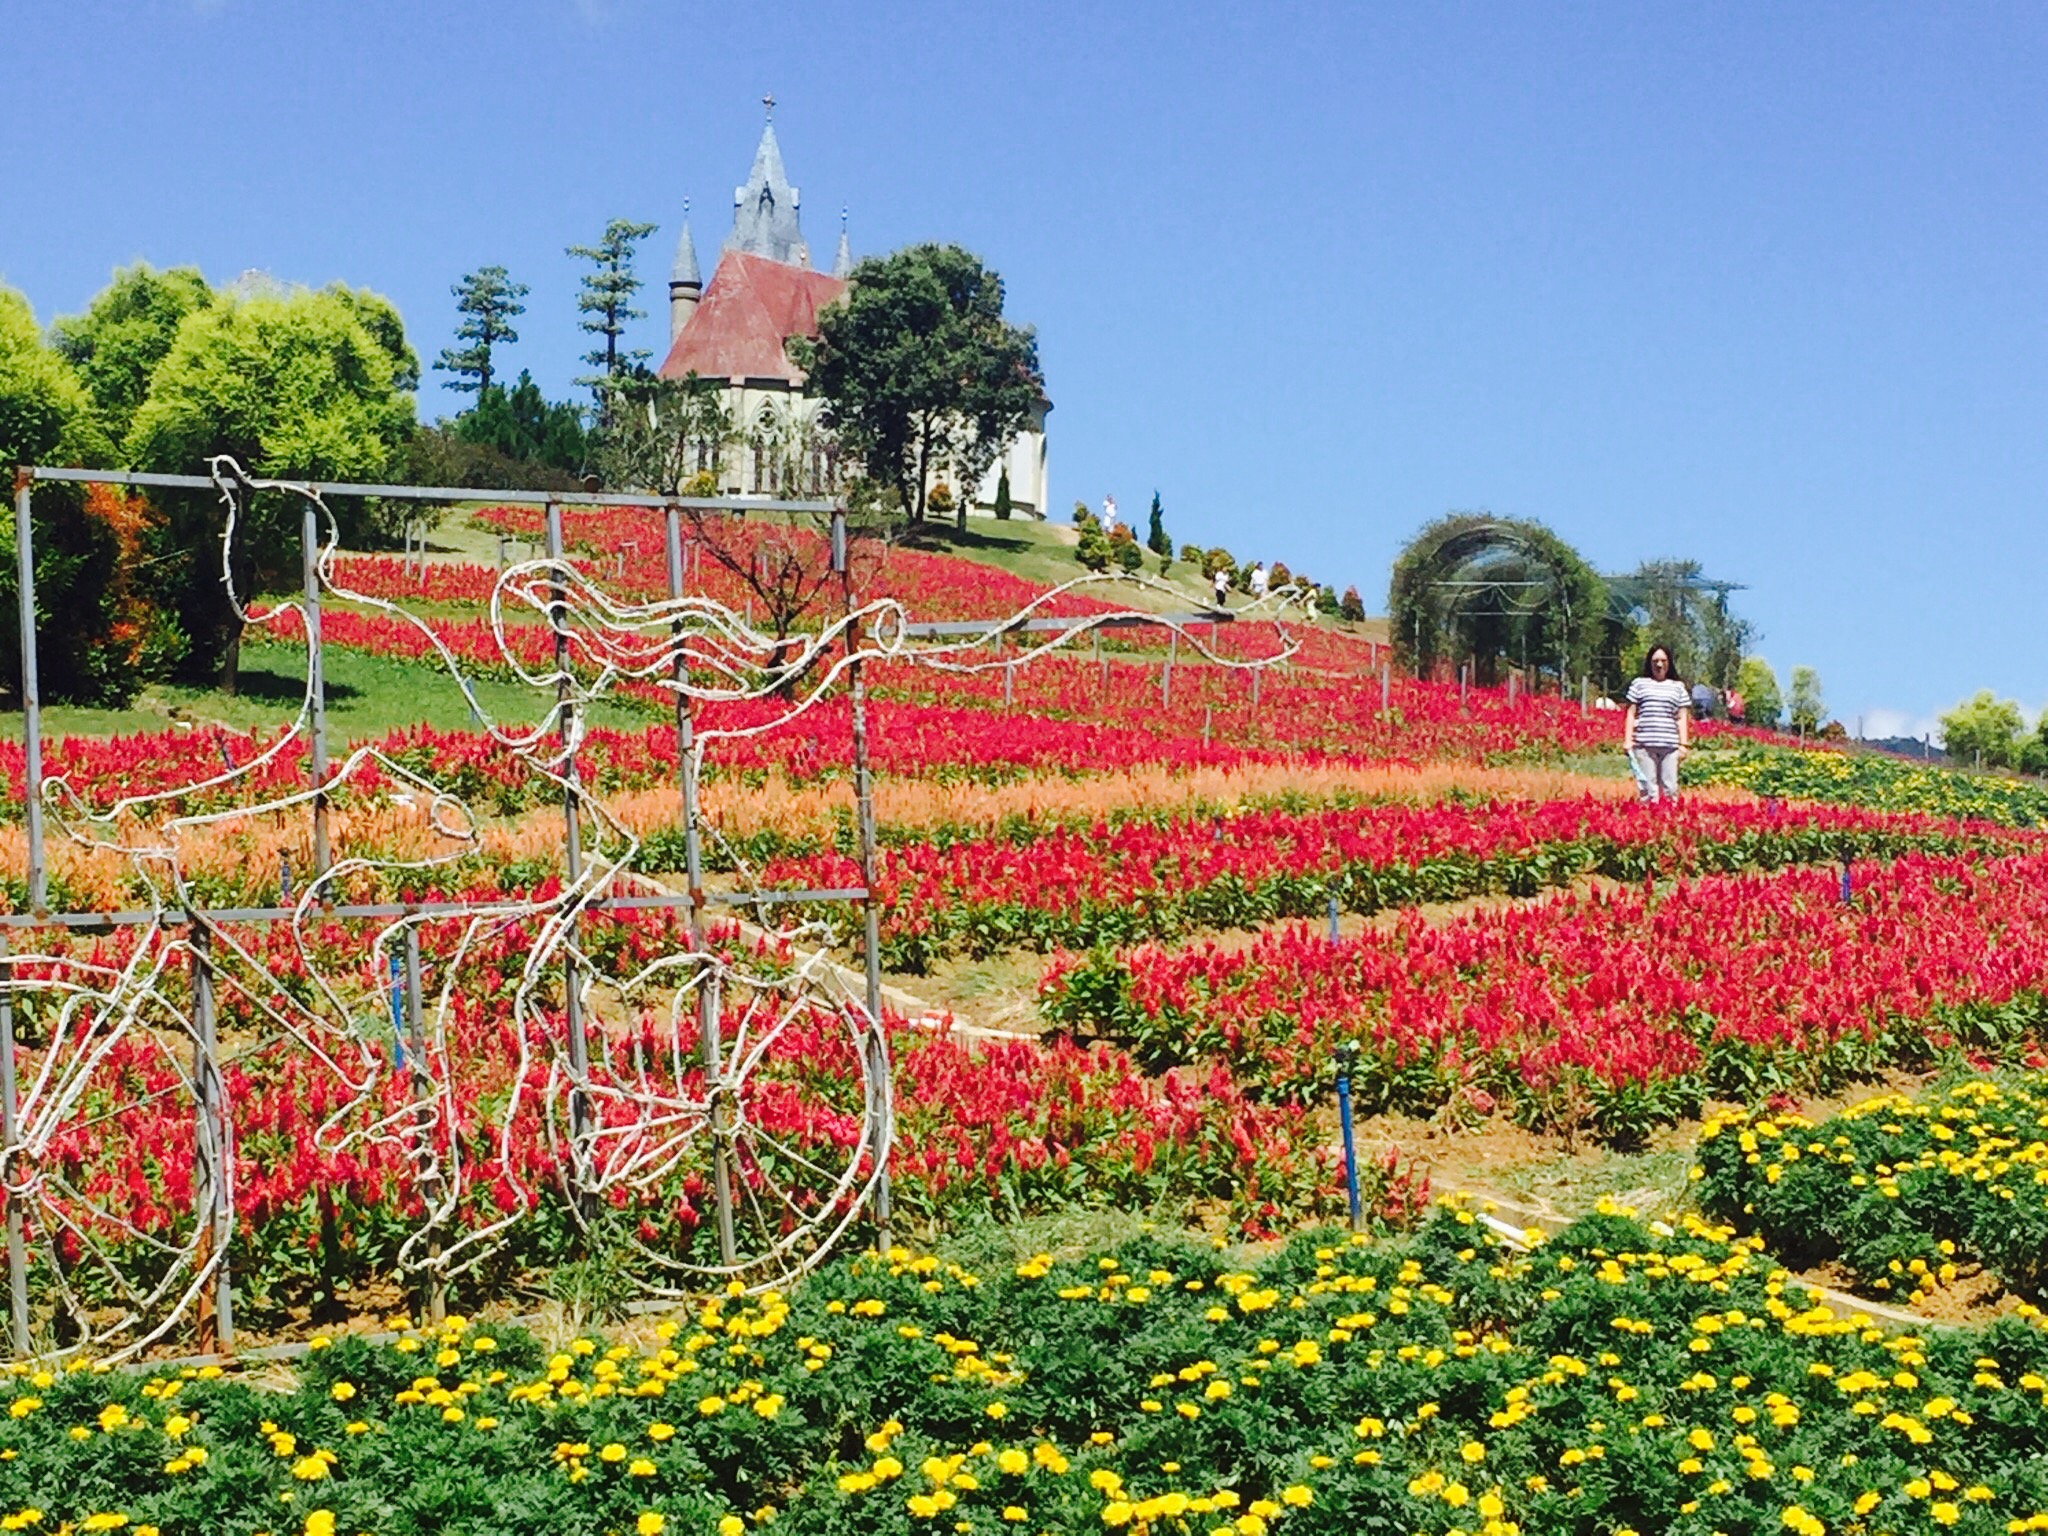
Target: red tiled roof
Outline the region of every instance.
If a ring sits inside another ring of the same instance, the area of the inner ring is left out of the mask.
[[[664,377],[681,378],[692,372],[703,378],[776,378],[798,385],[804,378],[783,349],[787,337],[817,335],[817,314],[843,292],[846,283],[829,275],[737,251],[724,252],[706,290],[658,372]]]

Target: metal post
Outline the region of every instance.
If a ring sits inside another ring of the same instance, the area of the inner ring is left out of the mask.
[[[688,663],[682,642],[682,625],[679,619],[672,630],[677,640],[675,666],[677,685],[676,724],[685,855],[688,936],[694,953],[707,952],[703,916],[706,898],[703,882],[700,833],[698,759],[695,743],[693,701],[686,690]],[[711,1119],[715,1221],[722,1263],[732,1265],[737,1257],[729,1150],[722,1126],[722,1103],[714,1103]],[[713,1092],[722,1064],[719,993],[716,970],[706,962],[699,969],[697,1000],[700,1048],[708,1090]],[[680,508],[666,508],[666,544],[667,572],[671,598],[681,599],[685,587]]]
[[[313,789],[314,880],[326,876],[330,863],[327,787],[327,748],[319,569],[319,532],[315,502],[307,498],[302,509],[302,551],[304,596],[308,651],[308,691],[311,702],[309,760]]]
[[[1845,905],[1853,900],[1853,884],[1851,863],[1845,858],[1840,866],[1839,877],[1839,889],[1840,901]]]
[[[32,911],[42,911],[48,904],[41,788],[40,711],[32,530],[31,479],[26,469],[17,469],[15,483],[15,531],[20,648],[20,678],[25,753],[24,766],[24,802],[28,855],[28,902]]]
[[[1510,671],[1509,675],[1507,695],[1507,701],[1511,706],[1516,702],[1520,677],[1519,671]]]
[[[190,923],[191,969],[196,1034],[194,1072],[198,1093],[197,1151],[204,1200],[195,1203],[195,1220],[202,1225],[198,1255],[202,1267],[217,1263],[213,1287],[201,1289],[194,1312],[200,1353],[234,1353],[232,1284],[228,1254],[233,1219],[232,1142],[220,1074],[209,934],[201,923]]]
[[[1003,703],[1006,709],[1013,705],[1013,685],[1014,663],[1005,661],[1003,673]]]
[[[1459,670],[1459,700],[1461,707],[1465,704],[1467,695],[1469,664],[1461,664]]]
[[[1174,663],[1177,656],[1177,630],[1169,630],[1169,654],[1164,666],[1162,682],[1162,708],[1171,709],[1171,688]]]
[[[1340,941],[1340,900],[1337,892],[1333,889],[1328,896],[1328,932],[1329,942],[1334,945]]]
[[[876,1058],[869,1063],[869,1079],[884,1094],[879,1113],[872,1113],[875,1135],[871,1152],[881,1166],[875,1186],[874,1207],[879,1247],[885,1254],[892,1245],[892,1192],[888,1164],[893,1106],[888,1097],[886,1041],[881,1032],[881,991],[879,941],[879,912],[875,895],[877,880],[877,837],[870,757],[863,662],[855,658],[849,667],[851,725],[863,889],[863,935],[865,1002],[873,1032],[870,1037]],[[862,636],[857,620],[848,627],[849,652],[857,654]],[[851,572],[843,572],[843,597],[849,613],[852,609]],[[843,512],[834,512],[835,529],[843,526]]]
[[[574,753],[575,736],[564,593],[558,577],[551,577],[549,619],[554,638],[559,730],[564,749],[563,789],[567,880],[572,890],[579,886],[582,872],[577,764]],[[574,951],[573,913],[572,926],[564,952],[564,996],[570,1065],[576,1081],[571,1094],[571,1128],[576,1147],[571,1166],[579,1182],[589,1110],[583,1083],[588,1074],[588,1045],[581,1008],[579,970]],[[559,566],[563,559],[562,513],[559,503],[549,502],[544,511],[547,558]]]
[[[1205,705],[1202,738],[1205,746],[1209,744],[1211,736],[1212,710],[1210,706]]]
[[[413,1065],[411,1074],[412,1092],[416,1108],[415,1133],[429,1144],[420,1150],[422,1198],[429,1212],[437,1208],[441,1190],[438,1151],[432,1144],[433,1116],[430,1106],[432,1083],[426,1069],[421,960],[418,925],[409,921],[404,927],[404,1003]],[[447,1286],[438,1264],[442,1249],[437,1224],[428,1236],[428,1262],[433,1275],[428,1287],[427,1312],[429,1321],[437,1326],[446,1320]]]
[[[403,1003],[403,980],[400,954],[394,951],[389,957],[389,970],[387,994],[394,1048],[394,1068],[400,1072],[406,1071],[408,1064]]]
[[[1103,653],[1101,629],[1097,628],[1093,634],[1094,652],[1099,674],[1099,692],[1106,698],[1108,684],[1108,662]]]
[[[1337,1047],[1337,1092],[1343,1147],[1350,1226],[1354,1232],[1362,1230],[1363,1224],[1355,1144],[1350,1079],[1359,1051],[1357,1043],[1348,1041]]]
[[[1251,707],[1255,714],[1259,705],[1261,679],[1263,668],[1256,668],[1252,671],[1251,684]]]
[[[1589,705],[1589,679],[1582,674],[1580,693],[1580,710],[1582,714],[1587,712]]]
[[[18,1144],[17,1065],[11,990],[0,988],[0,1180],[11,1180],[15,1174],[15,1155]],[[10,1299],[12,1351],[17,1359],[28,1357],[30,1350],[26,1247],[20,1202],[0,1182],[0,1196],[6,1203],[6,1252]],[[6,957],[6,936],[0,932],[0,963]]]
[[[1390,682],[1391,666],[1389,662],[1382,662],[1380,679],[1381,707],[1382,715],[1390,709]]]

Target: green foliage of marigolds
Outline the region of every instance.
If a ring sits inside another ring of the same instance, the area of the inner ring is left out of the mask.
[[[1957,1275],[1957,1261],[1980,1263],[2016,1293],[2041,1298],[2048,1278],[2048,1078],[2036,1072],[2006,1082],[1975,1077],[1917,1101],[1895,1094],[1876,1097],[1816,1125],[1788,1114],[1729,1115],[1709,1123],[1702,1133],[1696,1177],[1702,1204],[1757,1233],[1795,1263],[1839,1262],[1873,1291],[1918,1299]]]
[[[280,1391],[208,1371],[20,1373],[0,1425],[0,1506],[17,1529],[251,1533],[516,1536],[695,1533],[854,1536],[940,1531],[1328,1536],[1422,1531],[1647,1532],[1900,1530],[1938,1527],[1991,1536],[2048,1509],[2048,1334],[2021,1320],[1919,1338],[1836,1318],[1746,1243],[1697,1223],[1665,1236],[1619,1213],[1593,1215],[1525,1256],[1508,1250],[1469,1210],[1443,1210],[1413,1239],[1379,1244],[1311,1232],[1259,1261],[1160,1235],[1058,1261],[1045,1253],[984,1275],[902,1251],[831,1264],[787,1297],[717,1298],[692,1308],[643,1350],[586,1335],[551,1353],[520,1331],[459,1323],[381,1344],[349,1339],[310,1354]]]
[[[1725,750],[1708,739],[1706,750],[1694,752],[1685,770],[1695,784],[1735,784],[1760,794],[1784,798],[1859,805],[1878,810],[1919,812],[2021,828],[2048,827],[2048,786],[2029,781],[1920,765],[1884,754],[1790,749],[1749,742]]]

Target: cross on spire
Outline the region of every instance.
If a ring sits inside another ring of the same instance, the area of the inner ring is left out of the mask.
[[[766,115],[770,120],[776,102],[771,92],[763,96],[762,100]]]

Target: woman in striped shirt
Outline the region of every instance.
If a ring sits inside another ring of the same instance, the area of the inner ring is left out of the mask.
[[[1634,772],[1640,797],[1646,803],[1678,800],[1678,762],[1688,750],[1692,700],[1686,686],[1674,675],[1670,651],[1661,644],[1655,644],[1646,655],[1642,673],[1627,689],[1623,744]]]

